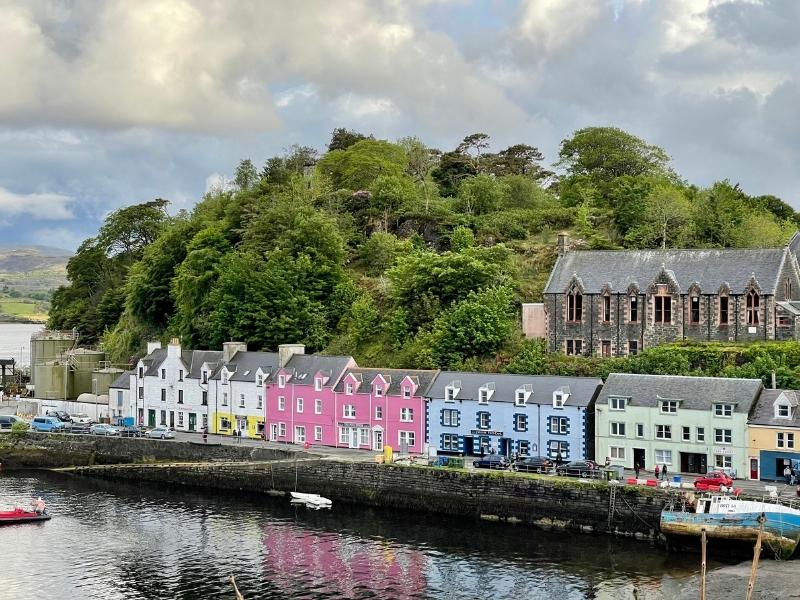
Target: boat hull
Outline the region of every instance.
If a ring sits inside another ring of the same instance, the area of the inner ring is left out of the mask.
[[[332,505],[332,501],[317,494],[311,494],[294,492],[290,492],[291,497],[294,502],[300,502],[317,507],[329,507]]]
[[[50,515],[18,510],[16,511],[0,512],[0,526],[7,525],[13,525],[25,523],[38,522],[46,521],[51,519]]]
[[[704,528],[708,538],[750,542],[756,542],[760,526],[759,520],[761,512],[742,513],[734,515],[676,512],[664,511],[661,516],[661,531],[666,535],[699,538]],[[800,515],[784,513],[775,513],[765,512],[763,540],[765,546],[779,556],[784,558],[792,555],[800,540]]]

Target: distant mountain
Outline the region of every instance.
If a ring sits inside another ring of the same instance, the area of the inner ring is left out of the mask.
[[[28,246],[0,246],[0,273],[26,273],[34,271],[64,271],[67,261],[72,254],[70,251],[52,247],[32,245]]]

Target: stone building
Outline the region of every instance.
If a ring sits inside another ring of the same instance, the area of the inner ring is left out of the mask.
[[[797,254],[800,249],[800,232],[783,248],[603,251],[570,250],[566,236],[559,235],[559,254],[544,292],[543,328],[550,351],[588,355],[617,356],[632,354],[661,343],[683,340],[742,341],[800,339],[800,269]]]

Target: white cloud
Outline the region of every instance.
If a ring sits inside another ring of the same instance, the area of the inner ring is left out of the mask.
[[[64,195],[51,193],[41,193],[19,194],[0,187],[0,213],[8,217],[28,216],[35,219],[44,220],[65,220],[74,218],[71,206],[74,202],[73,198]]]

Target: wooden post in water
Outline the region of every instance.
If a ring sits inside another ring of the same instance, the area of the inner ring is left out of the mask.
[[[760,525],[756,542],[754,549],[754,554],[750,577],[747,590],[746,600],[751,600],[754,588],[757,572],[761,549],[763,530],[764,530],[765,516],[763,512],[758,518]]]
[[[706,556],[706,550],[707,542],[706,529],[702,527],[701,532],[701,581],[700,600],[706,600],[706,573],[707,569]]]

